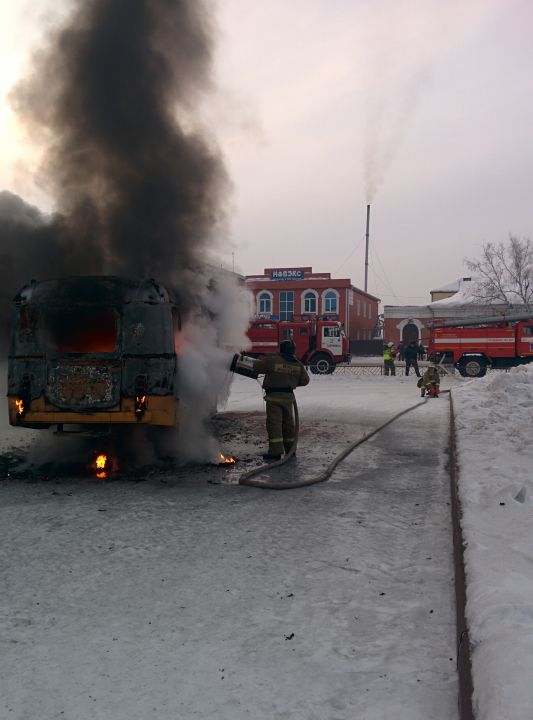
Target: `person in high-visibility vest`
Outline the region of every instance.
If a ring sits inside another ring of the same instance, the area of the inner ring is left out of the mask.
[[[393,343],[389,342],[384,348],[383,356],[384,360],[384,374],[388,376],[390,371],[391,375],[395,377],[395,372],[394,357],[400,352],[395,347]]]
[[[265,391],[266,411],[266,424],[269,441],[269,447],[268,452],[262,456],[266,461],[277,461],[281,459],[282,449],[286,454],[291,450],[295,437],[295,425],[293,413],[294,397],[294,389],[308,384],[310,380],[304,365],[295,357],[296,345],[291,339],[281,342],[279,354],[258,359],[254,362],[253,367],[254,372],[265,375],[262,386]]]

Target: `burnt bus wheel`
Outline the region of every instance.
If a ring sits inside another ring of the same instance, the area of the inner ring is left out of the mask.
[[[483,358],[472,357],[470,358],[463,358],[459,364],[459,371],[462,376],[471,378],[478,377],[482,377],[486,374],[487,368],[486,362]]]
[[[312,357],[310,364],[310,369],[313,374],[322,374],[320,375],[330,374],[335,370],[335,366],[331,359],[327,354],[323,353],[318,353]]]

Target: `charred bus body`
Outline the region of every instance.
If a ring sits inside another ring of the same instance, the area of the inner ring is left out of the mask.
[[[12,425],[45,429],[57,423],[59,434],[103,434],[116,424],[176,425],[178,421],[176,387],[177,358],[175,348],[175,335],[180,329],[179,300],[171,296],[165,287],[154,280],[102,276],[98,277],[70,277],[40,282],[33,281],[18,293],[13,303],[8,376],[9,419]],[[64,431],[63,424],[80,426],[78,431]]]

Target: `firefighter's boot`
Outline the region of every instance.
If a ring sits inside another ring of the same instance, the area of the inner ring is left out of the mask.
[[[284,439],[283,443],[284,445],[284,450],[286,455],[289,453],[293,446],[294,442],[294,440],[288,440]],[[296,457],[296,453],[295,452],[292,457]]]
[[[267,461],[272,461],[272,462],[281,460],[281,454],[269,453],[263,454],[263,459]]]

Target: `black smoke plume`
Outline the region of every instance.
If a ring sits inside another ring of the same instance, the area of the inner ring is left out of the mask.
[[[242,347],[249,313],[244,291],[231,279],[209,269],[203,262],[225,223],[225,208],[230,186],[220,154],[209,133],[199,124],[197,108],[210,88],[214,34],[210,0],[77,0],[71,15],[63,26],[49,32],[44,46],[33,55],[31,70],[11,92],[11,103],[30,136],[45,145],[36,181],[55,201],[55,214],[47,216],[9,192],[0,193],[0,321],[5,350],[12,297],[29,281],[69,275],[113,274],[145,278],[153,276],[179,292],[185,322],[181,338],[178,388],[185,421],[179,432],[157,433],[157,443],[139,427],[134,444],[131,433],[119,437],[114,452],[131,465],[171,454],[184,461],[211,459],[218,448],[204,423],[228,376],[228,347]],[[29,460],[36,463],[57,455],[55,445],[35,444]],[[86,453],[86,444],[80,441],[70,451]]]
[[[157,278],[163,282],[179,284],[182,297],[187,305],[186,271],[196,267],[224,221],[224,210],[229,184],[221,157],[208,133],[193,129],[194,109],[210,86],[214,31],[208,0],[79,0],[65,25],[48,33],[45,45],[33,55],[31,70],[11,92],[10,102],[31,136],[44,142],[44,154],[37,181],[53,198],[57,213],[47,218],[8,192],[0,195],[0,249],[1,317],[5,337],[11,299],[28,280],[79,274],[113,274]]]

